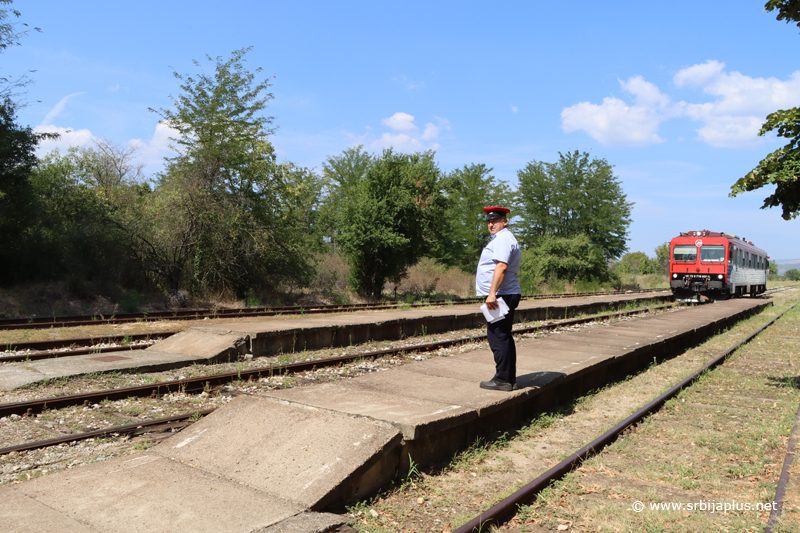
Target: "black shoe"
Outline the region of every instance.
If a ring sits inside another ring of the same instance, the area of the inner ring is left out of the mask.
[[[504,391],[511,391],[517,388],[516,384],[512,384],[498,380],[494,380],[488,381],[480,382],[480,388],[489,390]]]

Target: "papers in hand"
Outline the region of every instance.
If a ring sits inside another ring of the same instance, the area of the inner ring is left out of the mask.
[[[500,320],[504,318],[508,313],[509,309],[507,305],[501,297],[497,298],[498,308],[493,310],[488,309],[487,305],[484,303],[480,308],[484,315],[488,323],[492,323]]]

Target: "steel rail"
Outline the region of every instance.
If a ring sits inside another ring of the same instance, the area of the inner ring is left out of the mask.
[[[608,431],[574,453],[514,493],[453,531],[452,533],[469,533],[483,531],[486,526],[502,524],[516,514],[519,505],[530,503],[537,494],[556,480],[560,479],[586,459],[600,452],[606,446],[615,441],[624,430],[659,410],[667,401],[676,395],[684,388],[692,384],[705,372],[721,364],[740,347],[748,343],[798,304],[795,304],[750,335],[685,379],[641,408]]]
[[[796,451],[798,438],[800,437],[800,408],[799,406],[788,444],[787,451],[777,487],[774,501],[778,505],[772,508],[765,531],[765,533],[771,533],[782,513],[786,487],[789,481],[791,467]]]
[[[471,342],[478,342],[486,339],[486,335],[479,335],[451,340],[420,344],[314,360],[278,365],[274,365],[243,371],[239,371],[178,380],[160,382],[151,384],[60,396],[14,403],[0,404],[0,417],[13,415],[30,416],[47,409],[58,409],[82,404],[99,403],[105,400],[117,400],[132,397],[157,397],[164,394],[175,392],[191,393],[207,391],[234,381],[259,379],[264,377],[309,371],[321,368],[339,365],[361,359],[370,359],[404,353],[430,351]],[[512,334],[534,333],[540,331],[576,325],[646,312],[648,307],[634,310],[548,323],[530,327],[513,330]],[[660,309],[669,306],[656,306],[651,309]]]
[[[118,343],[123,342],[127,339],[132,342],[157,338],[159,339],[173,335],[180,331],[169,331],[134,334],[104,335],[63,339],[39,341],[10,342],[0,343],[0,348],[3,351],[34,350],[39,351],[64,348],[73,346],[90,348],[95,345],[101,343]],[[0,358],[0,360],[8,360],[5,358]]]
[[[434,305],[452,305],[473,304],[484,299],[481,298],[468,298],[456,300],[438,300],[408,304],[400,302],[393,303],[330,305],[326,304],[307,306],[237,308],[221,310],[217,309],[198,309],[160,312],[116,314],[106,317],[99,315],[82,315],[59,317],[45,317],[21,319],[0,319],[0,329],[12,330],[21,329],[43,329],[57,327],[72,327],[89,325],[112,324],[135,322],[147,322],[163,320],[193,320],[207,318],[237,318],[299,314],[316,314],[349,312],[353,311],[391,309],[408,306],[415,307],[426,307]],[[576,293],[568,293],[553,295],[537,295],[524,297],[524,299],[548,299],[655,292],[663,292],[670,289],[638,289],[634,291],[619,291]]]
[[[139,344],[136,345],[112,346],[59,351],[46,351],[32,352],[7,356],[0,356],[0,363],[11,362],[20,362],[71,356],[94,354],[123,351],[128,351],[144,349],[148,348],[152,344]]]
[[[178,424],[194,417],[204,417],[217,409],[213,409],[200,410],[164,418],[150,420],[86,432],[78,433],[55,438],[32,442],[14,446],[0,448],[0,455],[43,448],[98,437],[102,437],[117,434],[135,434],[147,432],[148,428],[151,432],[156,426],[169,425],[166,429],[181,428],[188,424]]]

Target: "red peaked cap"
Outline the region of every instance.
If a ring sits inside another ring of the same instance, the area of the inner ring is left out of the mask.
[[[483,207],[484,212],[487,213],[487,221],[505,217],[508,212],[509,214],[510,209],[504,207],[494,206]]]

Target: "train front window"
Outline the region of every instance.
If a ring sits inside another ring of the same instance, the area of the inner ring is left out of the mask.
[[[723,262],[725,259],[725,251],[724,246],[701,246],[701,261],[706,262]]]
[[[697,257],[697,248],[692,245],[676,245],[673,250],[673,260],[676,261],[688,262],[692,262],[696,261]]]

